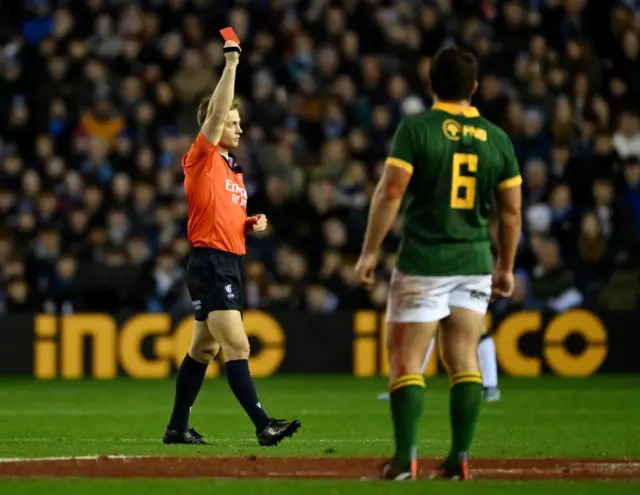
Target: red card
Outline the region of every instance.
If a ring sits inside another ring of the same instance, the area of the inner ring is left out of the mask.
[[[220,32],[222,36],[225,41],[232,41],[240,45],[240,41],[236,33],[232,27],[227,27],[221,30],[220,31]]]

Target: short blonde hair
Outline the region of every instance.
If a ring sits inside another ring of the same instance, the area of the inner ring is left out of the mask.
[[[207,97],[203,98],[200,103],[198,107],[197,116],[197,121],[199,126],[202,126],[207,117],[207,113],[211,97],[207,96]],[[240,102],[238,98],[234,98],[231,105],[230,110],[236,110],[240,108]]]

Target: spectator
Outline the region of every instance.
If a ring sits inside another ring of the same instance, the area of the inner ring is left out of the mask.
[[[171,251],[162,251],[157,256],[152,276],[153,280],[153,288],[150,292],[150,298],[148,302],[148,307],[149,311],[158,312],[168,309],[170,310],[180,303],[183,294],[182,285],[182,279],[184,275],[184,270],[177,266],[175,257]],[[186,304],[190,304],[188,300]]]
[[[532,204],[537,203],[546,199],[548,188],[548,179],[547,168],[544,162],[539,159],[532,159],[525,164],[524,171],[524,186],[523,195],[524,201],[528,204]]]
[[[550,233],[559,243],[562,253],[565,258],[569,254],[571,247],[571,242],[575,235],[575,212],[569,187],[563,183],[559,183],[551,192],[549,198],[549,204],[551,207],[551,224]]]
[[[63,254],[58,259],[54,272],[49,282],[43,291],[41,296],[44,301],[44,311],[51,313],[62,314],[69,314],[75,311],[81,311],[82,307],[79,303],[79,296],[74,285],[74,280],[79,267],[75,257],[71,255]]]
[[[555,240],[548,238],[541,243],[537,253],[538,263],[534,270],[531,285],[532,296],[542,308],[547,308],[557,311],[566,311],[582,303],[583,297],[575,286],[572,273],[561,261],[559,245]]]
[[[201,57],[197,51],[189,48],[184,54],[180,68],[172,79],[172,84],[179,98],[184,104],[195,105],[197,98],[210,91],[212,87],[215,87],[215,82],[210,72],[203,66]]]
[[[625,110],[621,113],[619,127],[613,138],[613,145],[620,157],[624,159],[633,156],[640,156],[640,129],[637,112],[630,110]]]
[[[311,313],[329,313],[335,311],[337,308],[339,303],[338,298],[324,287],[320,285],[315,284],[307,287],[305,298],[305,310]]]
[[[244,172],[250,211],[268,215],[269,229],[248,239],[247,300],[250,307],[330,311],[360,307],[384,308],[387,280],[399,242],[397,221],[384,243],[378,283],[370,294],[360,291],[349,273],[350,261],[361,243],[369,202],[399,118],[422,111],[431,103],[428,80],[430,58],[445,43],[469,47],[480,60],[480,84],[474,103],[485,117],[508,132],[520,161],[524,179],[525,231],[518,256],[516,295],[506,310],[542,305],[562,309],[577,304],[573,284],[583,296],[581,304],[613,307],[615,301],[596,293],[627,287],[622,269],[634,273],[639,243],[640,130],[637,108],[640,101],[639,32],[627,7],[615,8],[619,2],[508,2],[449,2],[294,2],[286,8],[267,2],[244,2],[226,13],[247,49],[239,67],[237,86],[245,132],[236,157]],[[40,0],[27,3],[12,16],[0,16],[0,153],[0,265],[5,307],[54,311],[163,310],[185,308],[184,270],[190,249],[186,239],[187,211],[180,161],[195,135],[194,104],[212,89],[223,65],[222,42],[204,21],[220,11],[216,2],[54,2]],[[49,292],[55,287],[65,296],[59,301]],[[618,293],[628,306],[638,300]]]
[[[117,135],[124,129],[125,123],[124,118],[114,109],[111,101],[105,97],[97,97],[91,110],[86,112],[81,116],[79,124],[81,130],[85,132],[88,136],[99,138],[105,141],[108,145],[112,145]]]
[[[624,170],[624,186],[623,188],[624,198],[631,209],[635,221],[636,231],[640,230],[640,157],[632,157],[625,163]]]
[[[593,297],[597,292],[598,286],[606,277],[608,272],[611,268],[607,241],[602,231],[598,217],[592,212],[588,212],[583,215],[580,226],[580,232],[578,238],[577,248],[576,283],[581,292],[589,297]]]
[[[593,195],[595,212],[599,220],[604,236],[610,240],[612,249],[615,255],[626,255],[627,251],[633,243],[633,239],[637,237],[637,233],[634,228],[632,213],[628,204],[622,199],[616,197],[613,182],[607,178],[597,178],[593,184]]]
[[[36,312],[40,310],[40,308],[36,301],[36,299],[31,292],[29,284],[23,279],[17,278],[7,282],[6,287],[6,294],[5,299],[2,303],[4,310],[7,314],[16,314]]]

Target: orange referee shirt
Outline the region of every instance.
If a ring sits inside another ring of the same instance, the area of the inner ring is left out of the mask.
[[[210,144],[201,131],[182,161],[185,178],[184,186],[187,195],[189,211],[188,222],[188,237],[192,247],[209,247],[243,256],[246,252],[245,240],[247,216],[246,209],[247,196],[242,174],[233,172],[223,157],[217,151],[217,146]]]

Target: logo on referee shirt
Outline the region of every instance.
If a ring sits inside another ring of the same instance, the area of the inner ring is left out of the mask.
[[[199,300],[195,300],[197,301],[192,301],[192,305],[194,310],[201,310],[202,308],[202,302]]]
[[[225,290],[227,293],[227,298],[230,299],[234,299],[235,297],[235,296],[232,291],[232,286],[233,285],[229,284],[225,286]]]

